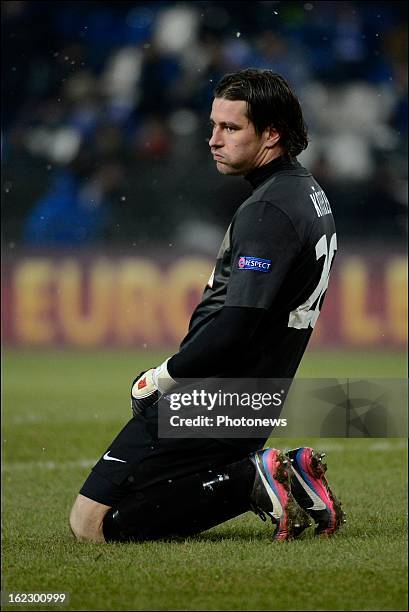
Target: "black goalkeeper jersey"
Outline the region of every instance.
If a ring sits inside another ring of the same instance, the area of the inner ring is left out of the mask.
[[[323,190],[308,170],[302,167],[298,161],[282,156],[265,165],[254,170],[247,177],[254,189],[252,195],[238,208],[226,233],[218,254],[214,270],[204,291],[202,299],[194,311],[189,324],[189,330],[180,347],[182,352],[192,344],[226,307],[257,309],[257,324],[240,355],[234,355],[234,376],[289,378],[294,376],[318,318],[328,284],[330,271],[337,245],[334,221],[328,200]],[[227,377],[232,374],[227,358],[217,375]]]

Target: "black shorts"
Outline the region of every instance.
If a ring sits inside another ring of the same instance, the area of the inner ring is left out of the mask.
[[[227,441],[209,438],[191,439],[174,439],[158,438],[156,412],[156,406],[149,415],[149,409],[145,417],[140,416],[132,418],[125,426],[93,468],[80,491],[81,494],[93,500],[108,506],[114,506],[122,499],[134,491],[142,490],[159,482],[178,478],[204,470],[217,468],[242,459],[263,446],[263,440],[237,440],[231,444]]]

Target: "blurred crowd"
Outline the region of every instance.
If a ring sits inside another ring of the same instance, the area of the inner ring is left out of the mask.
[[[75,247],[93,244],[190,246],[213,252],[233,212],[250,190],[245,180],[218,176],[208,151],[209,117],[213,88],[223,74],[245,67],[269,68],[287,78],[301,101],[309,131],[310,146],[298,159],[311,170],[327,192],[335,213],[339,232],[344,240],[404,240],[407,234],[407,4],[403,2],[284,1],[94,2],[61,0],[57,2],[18,1],[2,2],[3,61],[2,66],[2,184],[3,238],[5,246],[31,245]]]

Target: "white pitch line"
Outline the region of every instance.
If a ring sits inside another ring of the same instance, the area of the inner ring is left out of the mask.
[[[61,414],[56,410],[55,414],[51,414],[47,416],[38,415],[34,414],[30,415],[17,415],[9,416],[3,413],[3,423],[9,426],[17,426],[31,424],[35,424],[50,423],[51,421],[58,424],[65,423],[71,423],[69,424],[99,421],[111,421],[115,419],[111,416],[113,415],[85,414],[79,415],[74,418],[68,414]],[[127,417],[124,414],[124,419]]]
[[[98,457],[94,459],[82,459],[66,461],[30,461],[3,463],[2,472],[14,472],[32,469],[54,470],[61,469],[90,468],[98,461]],[[395,450],[407,449],[408,444],[406,439],[396,438],[392,438],[388,440],[378,439],[366,447],[364,451],[375,452],[389,452]],[[335,442],[325,443],[321,444],[315,444],[316,448],[323,452],[327,451],[332,452],[345,452],[346,448],[345,444]],[[353,441],[351,450],[359,450],[359,442],[355,439],[350,438],[346,440]]]
[[[395,438],[383,439],[378,439],[364,448],[365,451],[374,452],[385,452],[393,450],[400,450],[408,448],[408,442],[406,438],[394,437]],[[347,450],[359,450],[360,440],[359,438],[344,438],[344,440],[348,440],[350,446],[346,446],[344,443],[332,442],[316,442],[314,445],[315,449],[324,452],[328,451],[333,452],[344,452]],[[273,446],[274,439],[273,437],[271,441]],[[288,449],[293,448],[288,445]],[[287,450],[287,445],[284,449]],[[364,441],[366,438],[362,438]]]
[[[36,461],[12,462],[3,464],[1,471],[4,472],[14,472],[32,469],[54,470],[58,469],[87,468],[94,466],[98,459],[77,459],[79,460],[56,462],[58,461]]]

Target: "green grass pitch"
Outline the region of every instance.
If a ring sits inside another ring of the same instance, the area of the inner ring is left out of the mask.
[[[3,352],[3,427],[2,431],[3,461],[2,475],[3,509],[3,592],[69,592],[67,605],[3,605],[3,609],[40,610],[54,609],[67,610],[406,610],[406,439],[274,439],[274,445],[283,448],[309,444],[327,452],[328,476],[348,515],[348,525],[331,540],[316,540],[310,530],[297,542],[271,543],[271,528],[249,513],[195,537],[181,541],[135,544],[88,545],[75,543],[68,529],[68,512],[77,492],[92,465],[130,415],[128,395],[130,380],[144,367],[158,364],[167,354],[150,352],[7,351]],[[334,353],[312,352],[306,355],[298,375],[320,377],[351,376],[405,377],[405,356],[397,353]]]

